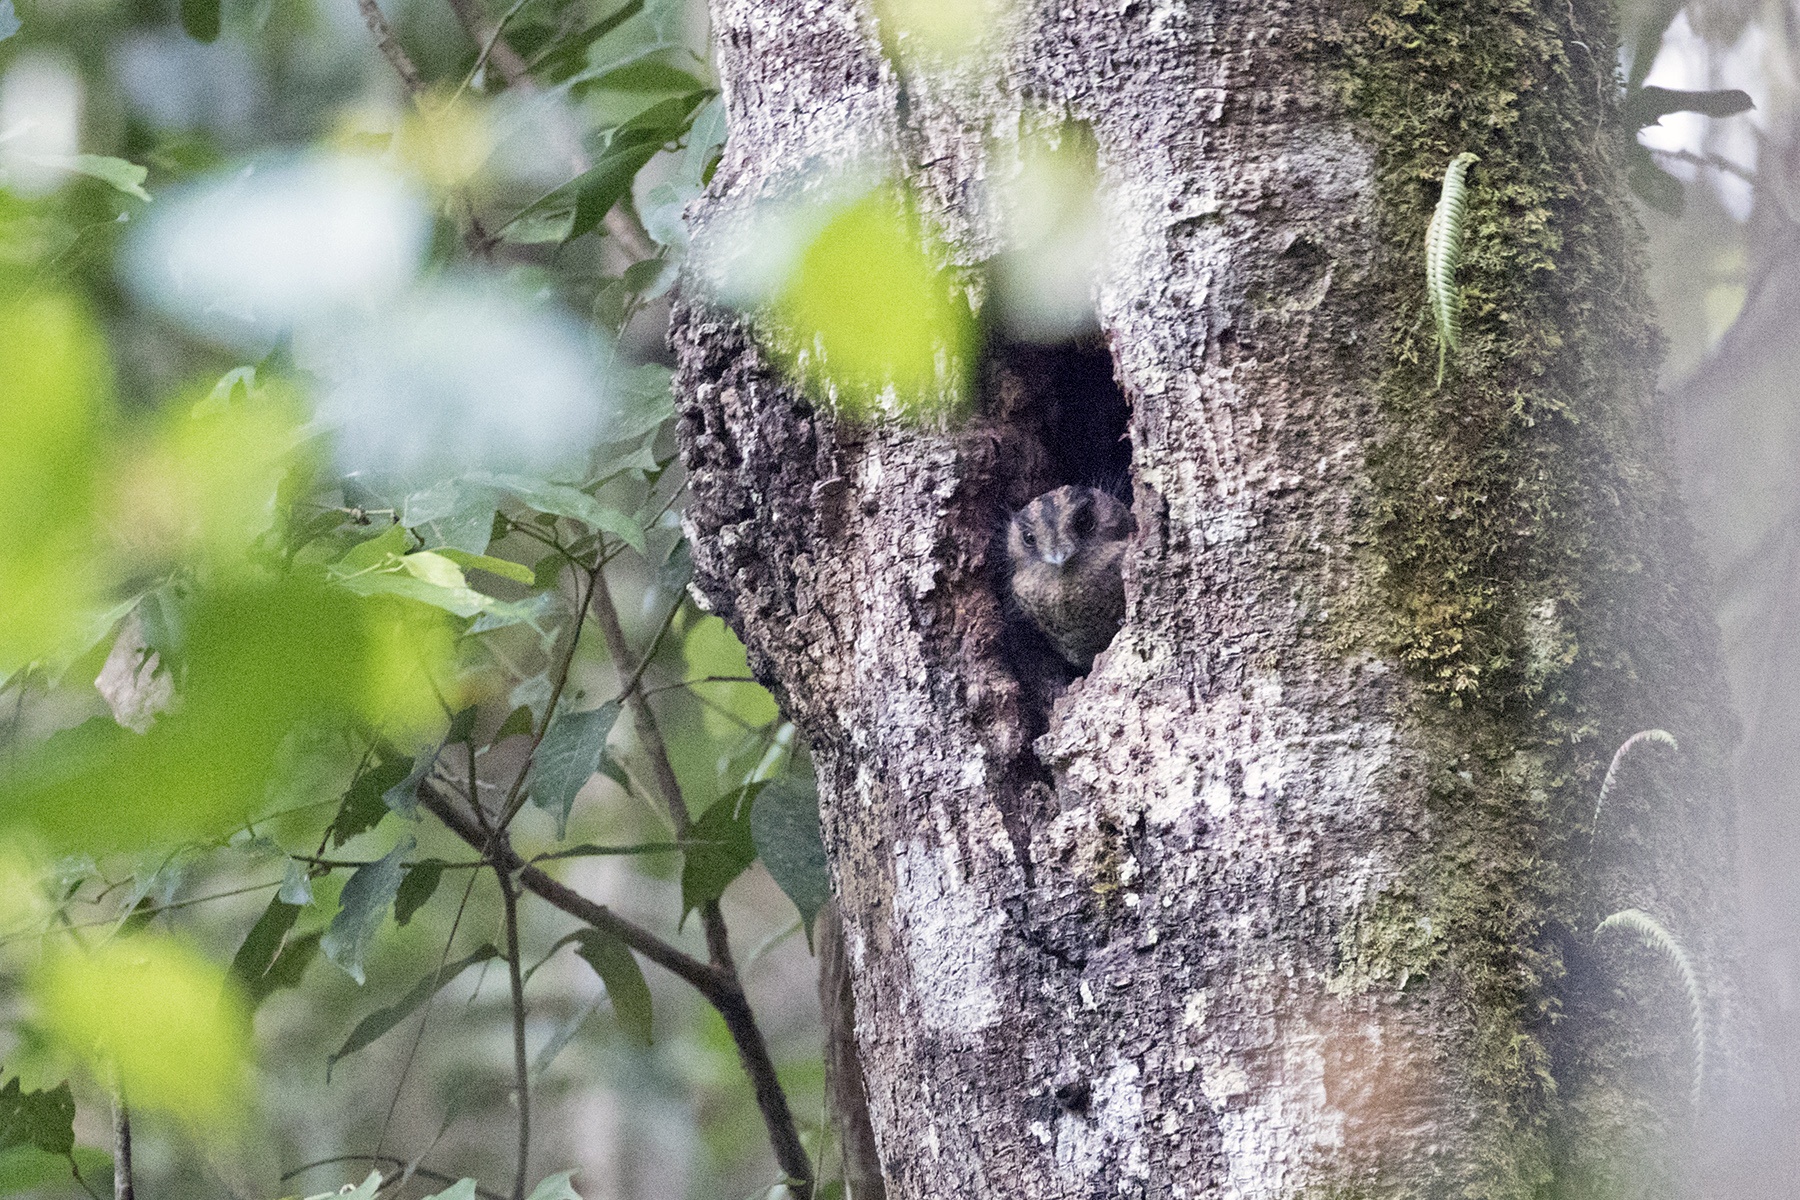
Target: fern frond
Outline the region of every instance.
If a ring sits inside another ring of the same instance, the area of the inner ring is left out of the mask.
[[[1697,1112],[1701,1102],[1705,1076],[1708,1034],[1703,993],[1698,975],[1689,956],[1673,933],[1653,917],[1639,909],[1631,908],[1610,914],[1595,929],[1595,938],[1610,930],[1622,930],[1636,934],[1644,945],[1662,954],[1679,975],[1689,1002],[1695,1061],[1693,1101]]]
[[[1455,274],[1460,263],[1467,202],[1466,175],[1469,167],[1480,160],[1475,154],[1464,152],[1454,157],[1446,168],[1439,200],[1428,226],[1426,238],[1426,273],[1427,295],[1436,330],[1439,349],[1438,384],[1442,382],[1447,357],[1459,348],[1462,299],[1455,282]]]
[[[1603,808],[1614,787],[1622,762],[1630,751],[1639,745],[1648,742],[1658,742],[1679,753],[1679,746],[1674,736],[1663,729],[1649,729],[1637,732],[1630,736],[1617,748],[1602,782],[1590,827],[1590,838],[1597,836],[1598,823]]]

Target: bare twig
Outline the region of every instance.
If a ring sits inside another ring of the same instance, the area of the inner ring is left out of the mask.
[[[397,39],[391,26],[375,0],[357,0],[359,11],[375,39],[378,48],[393,68],[410,96],[416,99],[425,91],[425,83],[417,67]]]

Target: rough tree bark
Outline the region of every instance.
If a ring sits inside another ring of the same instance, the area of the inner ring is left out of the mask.
[[[1687,1189],[1681,1150],[1720,1121],[1750,1022],[1732,981],[1731,810],[1718,765],[1733,736],[1687,527],[1669,483],[1653,402],[1656,344],[1640,285],[1636,226],[1624,197],[1610,18],[1603,0],[1060,0],[1012,12],[973,61],[895,68],[875,12],[851,0],[713,0],[713,18],[732,136],[698,221],[721,223],[829,166],[876,163],[911,182],[969,270],[1001,248],[980,188],[1018,169],[1021,132],[1072,117],[1093,127],[1112,246],[1096,309],[1129,404],[1136,520],[1124,631],[1033,738],[1029,696],[1003,658],[989,538],[1010,503],[1059,481],[1022,467],[1029,431],[996,407],[959,427],[853,426],[808,400],[757,346],[751,326],[690,286],[673,326],[698,583],[811,740],[855,989],[857,1029],[877,1140],[894,1197],[1665,1195]],[[1473,150],[1463,352],[1441,388],[1423,295],[1422,236],[1446,161]],[[1652,912],[1699,964],[1709,1071],[1697,1099],[1686,997],[1665,965],[1632,943],[1592,937],[1600,918],[1629,906]],[[1649,726],[1674,732],[1682,750],[1634,749],[1596,830],[1595,797],[1615,748]]]

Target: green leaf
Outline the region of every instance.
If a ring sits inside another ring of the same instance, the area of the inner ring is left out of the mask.
[[[595,970],[603,982],[617,1020],[625,1031],[648,1045],[652,1043],[652,1006],[651,995],[641,969],[629,948],[616,936],[592,928],[581,930],[577,936],[577,954]]]
[[[17,33],[21,27],[21,23],[17,17],[13,0],[0,0],[0,41],[4,41]]]
[[[476,1185],[474,1179],[464,1178],[443,1191],[424,1198],[424,1200],[476,1200]]]
[[[672,371],[658,364],[646,364],[615,373],[608,395],[610,406],[604,418],[598,442],[623,442],[649,434],[675,415],[671,387]]]
[[[756,798],[751,817],[751,828],[756,851],[772,878],[798,909],[810,943],[815,915],[831,898],[827,856],[822,841],[816,784],[810,780],[791,778],[769,783]]]
[[[0,1091],[0,1149],[28,1145],[51,1154],[66,1155],[72,1151],[74,1142],[73,1125],[76,1110],[69,1084],[65,1082],[52,1089],[24,1092],[19,1079],[15,1076]]]
[[[1685,91],[1654,86],[1636,88],[1625,99],[1622,113],[1629,129],[1638,129],[1658,124],[1663,116],[1677,112],[1693,112],[1714,118],[1721,118],[1752,110],[1755,106],[1750,96],[1742,90]]]
[[[569,1171],[545,1178],[532,1192],[526,1200],[583,1200],[573,1188],[570,1180],[575,1171]]]
[[[756,849],[751,829],[751,813],[762,784],[751,784],[720,797],[691,827],[690,844],[685,847],[682,881],[683,924],[687,914],[702,904],[719,898],[729,884],[755,861]]]
[[[80,1170],[82,1178],[91,1185],[111,1173],[112,1161],[107,1153],[88,1147],[76,1147],[69,1156],[52,1153],[27,1145],[0,1151],[0,1197],[25,1194],[40,1195],[68,1194],[72,1166]]]
[[[620,713],[619,703],[609,702],[595,709],[578,712],[561,712],[554,717],[533,760],[530,793],[531,801],[556,819],[558,840],[565,835],[568,816],[577,793],[599,768],[606,741]]]
[[[621,23],[614,34],[595,44],[588,54],[588,67],[577,79],[602,76],[627,63],[669,50],[683,50],[686,46],[686,5],[680,0],[645,0],[639,19]]]
[[[431,898],[440,884],[445,865],[440,859],[428,858],[409,865],[395,897],[394,912],[396,923],[401,926],[408,924],[413,915]]]
[[[483,554],[472,553],[445,546],[436,552],[465,570],[478,569],[527,585],[534,585],[535,578],[531,568],[521,564]]]
[[[327,1082],[336,1063],[374,1042],[391,1030],[469,967],[502,956],[492,944],[484,944],[468,956],[424,976],[403,996],[393,1004],[372,1012],[358,1023],[339,1050],[327,1058]]]
[[[532,709],[527,705],[519,705],[510,712],[494,735],[492,744],[496,744],[512,736],[530,735],[533,731],[535,721]]]
[[[588,170],[521,211],[513,222],[532,215],[541,216],[573,210],[567,240],[572,240],[596,228],[615,204],[629,192],[634,177],[665,145],[679,140],[689,129],[696,109],[714,93],[706,89],[655,104],[615,129],[607,146]]]
[[[360,770],[344,796],[337,814],[329,830],[333,846],[340,847],[357,835],[375,827],[391,810],[385,799],[387,791],[411,777],[414,765],[413,757],[398,754],[385,746],[377,750],[376,758]]]
[[[302,910],[301,906],[285,902],[277,895],[254,925],[235,955],[230,968],[230,976],[248,996],[252,994],[275,963],[288,934]]]
[[[150,202],[153,197],[141,186],[149,173],[147,168],[120,158],[80,153],[67,159],[65,165],[71,170],[103,181],[118,191],[146,202]]]
[[[614,534],[642,553],[645,545],[645,535],[642,527],[628,516],[616,510],[602,505],[591,496],[573,487],[518,475],[498,475],[479,473],[474,477],[508,494],[538,512],[575,520],[593,530]]]
[[[563,39],[542,56],[538,70],[550,82],[559,82],[581,69],[588,50],[591,45],[643,10],[645,0],[628,0],[625,4],[592,24]]]
[[[364,981],[364,956],[404,878],[404,856],[412,850],[414,843],[410,838],[382,858],[357,868],[346,882],[340,895],[339,910],[321,941],[321,947],[330,960],[348,973],[360,986]]]
[[[189,36],[202,43],[211,43],[218,38],[221,27],[221,0],[180,0],[180,18],[183,29]]]
[[[268,970],[247,989],[247,1000],[252,1011],[271,995],[280,990],[295,988],[302,982],[306,970],[317,956],[322,936],[322,931],[314,931],[288,940]]]

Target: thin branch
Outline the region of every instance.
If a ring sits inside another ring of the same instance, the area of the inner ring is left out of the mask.
[[[511,996],[516,1101],[518,1108],[516,1161],[512,1200],[524,1200],[527,1178],[530,1137],[529,1063],[526,1048],[524,987],[521,966],[516,887],[503,869],[495,869],[502,896],[506,941],[506,955]],[[500,834],[501,846],[508,844],[505,835]]]
[[[796,1200],[811,1200],[813,1171],[779,1081],[771,1054],[735,972],[700,962],[640,926],[621,917],[518,858],[509,846],[498,846],[491,852],[522,887],[564,912],[620,940],[632,950],[679,977],[697,990],[719,1013],[737,1049],[742,1067],[751,1081],[777,1163],[795,1184]],[[418,802],[467,843],[480,848],[487,840],[483,831],[428,779],[419,787]]]
[[[655,934],[588,899],[523,860],[509,847],[495,847],[492,858],[516,878],[519,885],[575,918],[618,938],[634,951],[686,981],[710,1001],[725,987],[735,985],[735,981],[659,938]],[[444,794],[427,780],[418,790],[419,803],[468,844],[480,848],[488,836]]]
[[[359,10],[366,25],[374,37],[378,48],[393,68],[410,96],[416,100],[425,90],[425,84],[419,70],[397,39],[391,26],[375,0],[357,0]]]
[[[672,690],[679,690],[700,685],[725,683],[734,684],[760,684],[759,680],[749,676],[722,676],[714,675],[681,681],[642,690],[644,695],[649,696]]]
[[[631,709],[634,725],[678,840],[689,840],[692,822],[680,784],[654,713],[644,695],[635,688],[642,677],[644,663],[635,663],[604,575],[597,573],[588,599],[616,670],[627,684],[621,697]],[[735,974],[727,931],[716,899],[701,905],[701,917],[711,961],[719,969]]]
[[[701,904],[700,913],[713,969],[728,980],[731,987],[718,998],[709,997],[732,1032],[744,1070],[752,1083],[778,1164],[797,1185],[794,1191],[803,1200],[811,1198],[814,1173],[755,1018],[746,1000],[730,950],[728,931],[717,899]],[[625,698],[632,711],[635,730],[666,804],[679,841],[688,840],[693,823],[652,707],[639,687],[644,663],[634,663],[604,574],[596,572],[589,600],[616,671],[630,682]]]
[[[556,707],[565,688],[586,617],[587,601],[582,595],[579,577],[576,586],[575,620],[569,636],[568,643],[553,679],[551,693],[546,703],[543,721],[534,734],[500,811],[501,815],[495,828],[503,834],[525,803],[523,787],[536,753],[541,745],[555,716]],[[602,577],[600,566],[587,575],[589,595]]]

